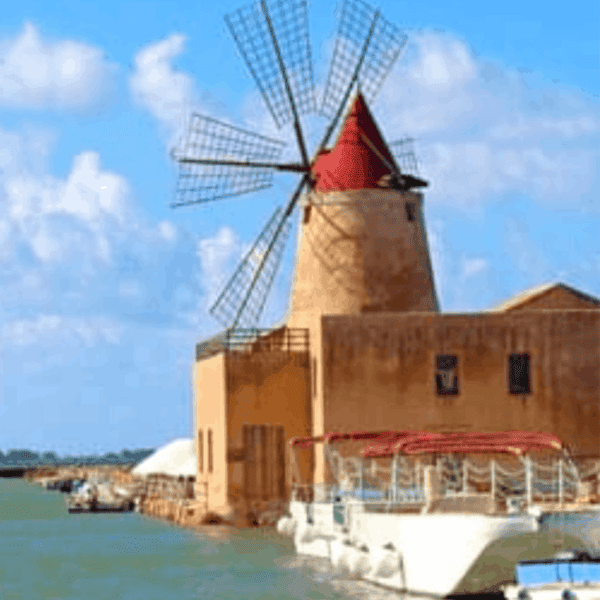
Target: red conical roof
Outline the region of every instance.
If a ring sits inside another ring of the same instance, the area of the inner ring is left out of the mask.
[[[395,162],[375,123],[362,95],[358,93],[344,123],[342,130],[333,149],[322,151],[316,159],[312,167],[312,171],[316,182],[316,189],[321,192],[337,190],[376,188],[379,180],[383,175],[390,174],[390,170],[378,154],[384,157],[387,162],[395,166]],[[376,153],[365,140],[365,136],[377,151]]]

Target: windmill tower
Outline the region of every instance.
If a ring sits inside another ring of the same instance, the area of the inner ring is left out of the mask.
[[[295,366],[282,365],[260,380],[279,388],[280,399],[265,408],[276,395],[273,389],[251,408],[251,399],[260,397],[258,378],[249,385],[247,376],[253,367],[245,367],[243,391],[235,397],[236,366],[231,354],[214,366],[204,365],[201,377],[212,386],[210,393],[199,390],[212,420],[206,436],[216,444],[222,432],[222,456],[236,456],[235,440],[243,437],[240,423],[283,423],[286,437],[303,434],[301,420],[313,434],[322,434],[325,421],[322,376],[321,316],[331,314],[344,315],[366,312],[438,311],[423,219],[421,188],[428,184],[411,172],[399,168],[390,146],[385,142],[368,108],[406,43],[405,35],[362,0],[344,0],[334,54],[319,112],[329,120],[325,132],[311,157],[299,117],[317,111],[308,32],[307,0],[260,0],[224,18],[277,126],[292,123],[300,156],[296,162],[278,162],[284,143],[196,113],[192,116],[187,134],[172,155],[180,167],[175,207],[209,202],[271,187],[275,170],[296,173],[300,180],[287,202],[276,210],[210,310],[227,330],[202,346],[207,349],[228,347],[230,336],[255,331],[279,266],[295,212],[301,215],[293,288],[286,330],[307,329],[309,342],[305,371],[291,384]],[[313,470],[318,479],[325,469],[319,456]],[[305,397],[292,399],[293,387],[306,389]],[[213,398],[220,398],[223,407],[212,409]],[[246,481],[260,480],[264,474],[247,475]],[[226,460],[221,471],[233,474]],[[214,490],[227,488],[221,481]],[[337,132],[337,142],[328,146]]]
[[[307,326],[310,321],[322,314],[357,314],[363,312],[438,311],[422,213],[423,195],[411,189],[426,184],[415,177],[402,176],[387,145],[380,134],[362,94],[358,93],[355,97],[334,148],[319,153],[312,167],[314,187],[305,198],[303,222],[297,262],[290,326]]]

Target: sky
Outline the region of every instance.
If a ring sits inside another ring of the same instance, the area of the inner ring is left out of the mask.
[[[172,439],[192,435],[191,374],[195,343],[222,330],[207,309],[275,208],[287,200],[297,176],[277,174],[272,189],[203,205],[172,209],[178,170],[170,156],[193,110],[288,142],[283,156],[298,156],[290,125],[279,130],[271,121],[255,85],[237,51],[222,17],[243,6],[245,0],[148,2],[22,1],[5,5],[0,26],[0,364],[0,450],[23,448],[67,454],[88,454],[161,445]],[[421,176],[431,183],[425,192],[425,216],[437,290],[443,312],[481,311],[531,286],[558,280],[600,298],[599,95],[600,10],[596,2],[450,2],[434,0],[424,4],[383,0],[379,6],[385,19],[402,27],[409,39],[371,108],[387,141],[413,136]],[[321,93],[333,51],[338,10],[334,0],[323,0],[310,5],[310,34],[317,91]],[[261,326],[269,327],[282,319],[287,307],[295,248],[292,233]],[[313,116],[303,124],[313,148],[327,121]]]

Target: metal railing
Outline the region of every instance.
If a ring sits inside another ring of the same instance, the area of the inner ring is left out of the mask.
[[[325,454],[329,470],[329,482],[311,485],[295,485],[293,496],[296,500],[337,503],[352,500],[373,504],[410,507],[425,504],[433,491],[427,489],[425,471],[426,466],[433,466],[437,477],[439,498],[448,498],[460,496],[481,495],[493,498],[497,506],[507,509],[516,506],[523,508],[538,504],[563,505],[581,500],[586,501],[584,490],[586,480],[598,487],[600,476],[600,460],[591,460],[584,464],[578,464],[565,455],[553,458],[524,456],[514,460],[475,458],[453,455],[419,458],[396,455],[385,466],[380,459],[364,459],[354,456],[343,456],[330,446],[325,446]]]
[[[245,329],[229,329],[203,342],[196,345],[196,360],[198,361],[221,352],[231,351],[246,352],[250,353],[270,351],[277,352],[308,352],[309,346],[309,333],[307,328],[291,328],[284,327],[277,329],[261,329],[257,328]]]

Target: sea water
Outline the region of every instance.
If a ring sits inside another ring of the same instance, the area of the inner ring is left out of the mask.
[[[45,489],[21,479],[0,479],[0,600],[189,600],[193,599],[278,600],[412,600],[411,596],[380,588],[369,583],[336,575],[332,570],[328,560],[295,556],[292,540],[271,529],[252,529],[238,530],[222,526],[209,526],[199,529],[187,529],[137,513],[97,514],[68,514],[63,494]],[[489,574],[511,580],[514,560],[547,556],[554,550],[580,547],[575,539],[552,540],[546,533],[520,535],[511,540],[500,540],[491,545],[504,546],[502,555],[514,554],[512,564],[491,553],[491,561],[474,564],[471,577],[484,581]],[[567,530],[577,529],[577,515],[567,515],[560,518],[573,521]],[[552,522],[547,522],[544,528],[552,530]]]
[[[147,600],[230,599],[301,600],[350,599],[375,600],[402,598],[401,594],[386,591],[359,581],[335,579],[324,560],[305,560],[294,556],[292,540],[269,529],[238,530],[221,526],[211,526],[198,530],[186,529],[136,513],[98,514],[68,514],[63,495],[19,479],[0,479],[0,600]]]

